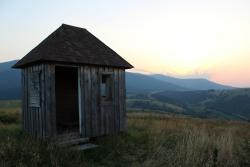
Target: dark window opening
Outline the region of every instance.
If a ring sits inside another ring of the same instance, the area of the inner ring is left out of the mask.
[[[102,100],[107,101],[111,101],[112,99],[112,79],[111,74],[102,74],[101,79],[101,94]]]

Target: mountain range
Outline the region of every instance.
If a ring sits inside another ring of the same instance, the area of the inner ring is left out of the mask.
[[[3,62],[5,63],[0,63],[0,100],[5,99],[20,99],[21,93],[21,74],[20,70],[15,69],[11,69],[11,66],[17,62],[17,60],[13,60],[15,61]]]
[[[149,75],[142,74],[138,73],[126,72],[126,87],[127,93],[145,93],[165,91],[179,91],[202,90],[208,90],[213,89],[217,90],[222,89],[231,89],[232,87],[224,85],[219,84],[205,79],[181,79],[168,76],[159,74]],[[15,64],[19,60],[7,61],[9,62],[0,63],[0,99],[19,99],[21,95],[20,91],[21,87],[21,83],[20,70],[12,69],[11,66]]]
[[[187,115],[195,117],[216,118],[230,119],[247,121],[250,120],[250,89],[236,89],[230,86],[220,84],[204,79],[182,79],[159,74],[155,74],[147,75],[139,73],[126,72],[127,109],[130,110],[156,111]],[[12,69],[11,66],[15,64],[17,60],[1,63],[0,64],[0,100],[17,99],[21,99],[21,74],[20,70]]]
[[[213,89],[216,90],[229,89],[233,89],[233,87],[220,84],[210,81],[206,79],[199,78],[189,79],[182,79],[168,76],[160,74],[154,74],[150,76],[157,79],[158,79],[162,81],[168,82],[172,84],[173,84],[190,89],[191,90],[209,90]]]
[[[200,78],[196,79],[182,79],[165,75],[159,74],[154,74],[148,75],[137,73],[126,72],[126,79],[127,93],[142,93],[153,92],[168,91],[166,90],[172,91],[176,91],[207,90],[223,90],[234,89],[234,87],[220,84],[210,81],[209,80]]]

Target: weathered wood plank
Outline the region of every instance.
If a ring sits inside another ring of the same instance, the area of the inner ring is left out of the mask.
[[[122,122],[122,129],[120,130],[125,131],[126,125],[126,111],[125,109],[126,103],[125,99],[126,101],[125,95],[126,97],[125,86],[125,71],[121,69],[120,68],[121,80],[121,91],[120,89],[121,93],[120,98],[121,98],[120,101],[122,117],[121,116]]]
[[[115,100],[114,93],[114,70],[113,68],[109,68],[109,70],[111,73],[111,84],[110,82],[111,86],[110,84],[111,88],[110,87],[111,95],[112,98],[111,99],[111,104],[110,108],[111,112],[111,117],[110,119],[112,120],[110,120],[112,124],[110,125],[112,126],[111,129],[111,133],[114,134],[116,130],[115,114],[114,101]]]
[[[51,112],[50,110],[51,116],[51,126],[52,136],[56,135],[57,134],[56,123],[56,98],[55,93],[56,95],[55,88],[55,65],[53,64],[51,65],[50,66],[50,87],[51,101],[50,106]]]
[[[22,124],[24,131],[26,128],[26,120],[25,116],[26,118],[25,107],[25,80],[24,76],[25,78],[24,69],[22,69],[21,74],[21,84],[22,92],[21,90],[22,94],[22,112],[21,110],[22,114]]]
[[[50,83],[51,85],[50,78],[51,73],[50,75],[49,65],[47,63],[45,66],[45,84],[46,82],[45,89],[45,95],[46,99],[45,97],[46,103],[46,132],[47,136],[50,136],[51,134],[51,116],[50,111],[51,113],[50,107],[51,109],[50,105],[51,107],[50,102],[51,104],[50,100],[51,102],[50,98],[51,100],[50,95]]]
[[[46,128],[45,130],[46,123],[45,110],[46,112],[45,104],[46,106],[45,99],[45,71],[44,64],[42,64],[41,67],[42,72],[41,73],[41,91],[42,89],[41,96],[42,101],[41,99],[42,106],[41,109],[42,110],[41,114],[42,118],[42,137],[45,138],[46,136]]]
[[[97,88],[96,79],[96,69],[95,67],[91,67],[90,73],[91,77],[91,114],[92,118],[91,119],[92,127],[91,132],[92,130],[92,135],[90,136],[94,137],[97,136],[97,111],[96,104],[97,106],[97,101],[96,97],[97,93],[96,90],[97,92],[96,86]]]
[[[91,106],[90,108],[91,100],[91,83],[90,72],[90,68],[86,66],[85,69],[85,86],[86,84],[85,88],[86,94],[85,93],[86,101],[85,109],[86,113],[86,134],[87,136],[91,136],[91,127],[92,129],[91,122]]]
[[[26,107],[25,110],[27,123],[26,121],[26,132],[29,132],[30,134],[30,125],[31,127],[30,122],[31,124],[30,120],[30,116],[28,102],[28,68],[23,69],[25,70],[25,105]]]
[[[39,65],[36,65],[35,68],[35,73],[36,71],[39,75],[38,74],[38,79],[39,83],[38,81],[39,87],[39,105],[40,107],[37,107],[36,118],[36,133],[39,138],[40,136],[40,129],[41,131],[40,124],[40,116],[39,118],[40,112],[41,102],[40,91],[41,91],[40,88],[41,90],[40,85],[40,76]]]
[[[96,83],[97,81],[96,86],[96,97],[97,105],[96,103],[97,108],[96,106],[97,114],[97,136],[100,136],[101,134],[101,107],[100,109],[101,102],[100,104],[101,97],[100,90],[101,92],[100,87],[101,83],[99,82],[101,82],[100,77],[100,70],[101,70],[98,66],[96,74]]]
[[[33,132],[34,130],[34,134],[37,138],[38,134],[38,122],[37,118],[38,112],[38,108],[36,107],[34,107],[33,119],[34,121],[34,127]]]
[[[116,69],[114,69],[114,78],[113,80],[114,84],[113,89],[114,87],[114,120],[115,132],[118,132],[119,130],[119,119],[118,104],[118,98],[119,100],[118,93],[118,70]]]
[[[42,96],[41,98],[42,94],[42,71],[40,63],[37,68],[37,69],[39,72],[39,81],[40,87],[39,85],[40,89],[40,93],[39,91],[40,97],[40,106],[38,116],[39,124],[38,122],[39,126],[39,137],[40,137],[44,136],[42,134],[42,104],[43,106],[42,101]]]
[[[95,93],[96,105],[95,103],[96,109],[95,107],[96,111],[96,136],[99,136],[100,134],[100,130],[101,132],[100,128],[101,124],[100,126],[100,87],[99,72],[99,68],[96,68],[95,77],[96,82],[95,87]]]
[[[32,109],[31,113],[32,112],[33,127],[32,132],[34,136],[37,136],[37,129],[36,124],[37,126],[37,122],[36,118],[37,120],[36,114],[37,116],[37,108],[35,107],[31,107]],[[31,70],[30,73],[31,71],[30,75],[33,76],[35,70],[35,66],[31,66]],[[30,94],[32,94],[32,90],[30,86],[29,89],[30,87]],[[31,102],[31,98],[30,96],[30,100]],[[31,80],[30,81],[33,79],[31,78],[30,77]]]
[[[105,117],[104,113],[104,109],[102,105],[102,100],[101,96],[99,97],[100,103],[100,131],[101,135],[104,135],[105,133],[105,122],[104,115]],[[102,79],[100,78],[103,76],[101,76],[104,71],[104,69],[105,68],[101,67],[99,69],[99,77],[98,75],[100,82],[99,86],[98,84],[99,90],[100,88]]]
[[[123,113],[124,125],[124,129],[126,132],[127,128],[127,114],[126,111],[127,113],[126,104],[126,74],[124,69],[123,71]]]
[[[123,71],[119,70],[119,107],[120,121],[120,131],[123,131],[124,122],[123,117],[123,105],[122,107],[123,103],[123,97],[122,99],[123,93],[123,85],[122,72]]]
[[[28,109],[30,117],[30,122],[31,120],[30,125],[30,130],[31,134],[34,134],[34,123],[33,116],[32,107],[31,109],[30,105],[28,107]],[[28,78],[28,82],[29,84],[30,82],[32,70],[32,67],[29,67],[28,70],[28,76],[29,80]],[[28,83],[28,96],[29,96],[28,100],[29,102],[27,103],[30,104],[30,90],[31,91]]]
[[[40,83],[41,85],[41,106],[40,115],[41,123],[40,121],[41,131],[41,137],[43,137],[44,139],[45,135],[45,120],[46,122],[45,117],[45,96],[44,98],[45,92],[44,94],[45,90],[44,71],[44,64],[42,64],[40,65],[41,77]]]
[[[88,96],[89,102],[89,121],[88,119],[90,126],[90,130],[89,128],[90,135],[89,133],[90,137],[93,137],[94,136],[93,125],[93,121],[94,123],[93,119],[92,104],[92,99],[93,95],[92,88],[93,87],[92,84],[93,80],[92,82],[91,67],[89,67],[88,78],[89,81],[88,84],[89,98]]]
[[[36,127],[36,122],[37,124],[36,117],[37,109],[35,107],[31,107],[31,105],[29,106],[33,109],[31,109],[32,114],[33,126],[32,132],[34,136],[37,136],[36,131],[37,130]],[[32,77],[34,73],[34,70],[35,66],[34,66],[35,65],[31,66],[30,75],[30,82],[32,82]],[[30,92],[30,94],[32,94],[32,90],[29,84]],[[30,102],[31,100],[31,95],[30,97]]]
[[[41,90],[40,85],[41,87],[40,80],[41,80],[40,77],[39,64],[35,67],[37,68],[35,68],[39,75],[38,77],[39,83],[38,81],[39,85],[39,105],[40,107],[37,108],[37,114],[36,112],[37,116],[36,114],[37,118],[37,136],[40,137],[41,136],[40,133],[41,129],[40,122],[40,116],[41,104],[41,96],[40,98],[41,94],[40,92]]]
[[[111,130],[111,123],[110,120],[111,122],[110,117],[111,110],[110,112],[109,107],[105,106],[105,110],[106,120],[106,134],[109,134]],[[108,67],[105,67],[105,73],[109,72],[109,71]],[[105,105],[107,105],[106,103]]]
[[[28,113],[29,115],[28,110],[28,87],[27,89],[28,82],[27,78],[28,78],[27,68],[24,69],[25,77],[25,104],[26,108],[25,106],[26,120],[27,120],[26,125],[26,132],[29,132],[29,122],[30,124],[29,117]]]
[[[81,111],[80,109],[81,115],[81,123],[80,121],[81,125],[80,123],[81,131],[81,136],[86,136],[85,116],[85,97],[84,92],[85,94],[84,85],[84,69],[81,65],[80,69],[80,73],[79,77],[81,78],[77,78],[80,80],[80,85],[81,95],[80,95],[81,97],[79,102],[81,106]]]
[[[119,132],[120,130],[120,115],[121,115],[119,106],[120,104],[119,102],[120,100],[119,94],[120,96],[119,91],[120,87],[119,83],[120,85],[119,78],[119,71],[117,68],[116,73],[116,106],[117,120],[117,127]]]

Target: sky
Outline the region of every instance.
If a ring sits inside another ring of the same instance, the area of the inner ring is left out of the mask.
[[[99,0],[42,0],[38,1],[26,0],[0,0],[0,62],[16,59],[20,59],[63,23],[82,27],[87,29],[129,62],[135,67],[132,71],[147,73],[159,73],[184,78],[206,78],[219,83],[240,87],[250,87],[250,0],[244,0],[143,0],[107,0],[103,1]]]

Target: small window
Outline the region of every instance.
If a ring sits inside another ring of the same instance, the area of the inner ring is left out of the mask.
[[[112,79],[111,74],[102,74],[101,79],[101,96],[103,100],[107,101],[111,101],[112,99]]]

